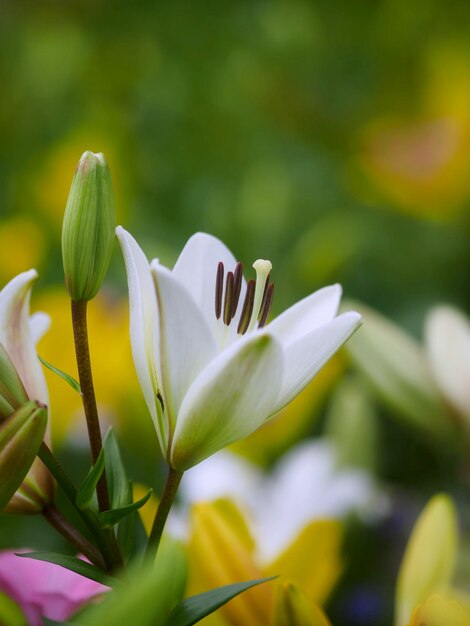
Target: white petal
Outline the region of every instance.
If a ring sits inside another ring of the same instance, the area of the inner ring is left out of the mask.
[[[43,312],[37,312],[30,316],[30,329],[33,340],[36,345],[44,335],[49,329],[51,324],[50,316]]]
[[[441,306],[434,309],[430,314],[426,322],[426,345],[432,371],[439,389],[450,404],[464,417],[470,422],[470,322],[459,310],[449,306]]]
[[[37,278],[36,270],[30,270],[17,276],[8,283],[0,293],[0,341],[6,349],[16,368],[30,398],[49,404],[48,392],[43,372],[36,352],[35,343],[30,326],[29,304],[32,284]]]
[[[155,424],[161,448],[164,453],[167,447],[168,435],[168,426],[163,418],[160,402],[156,397],[159,391],[156,355],[159,341],[157,303],[155,289],[147,258],[135,240],[129,233],[119,226],[116,232],[122,251],[126,267],[129,292],[130,320],[130,335],[133,358],[140,385],[151,416]]]
[[[322,367],[361,324],[361,316],[355,312],[349,312],[341,315],[324,325],[319,327],[288,345],[284,352],[285,361],[283,379],[276,407],[276,411],[281,409],[300,393]]]
[[[221,341],[221,330],[231,336],[235,334],[241,309],[239,305],[238,315],[232,322],[228,330],[226,330],[221,320],[217,320],[215,316],[215,286],[218,263],[223,262],[225,270],[225,277],[229,271],[234,271],[237,261],[228,248],[217,238],[204,233],[197,233],[188,240],[177,261],[172,273],[177,277],[191,294],[208,322],[215,337]],[[246,290],[246,283],[243,278],[240,299],[242,303]]]
[[[282,350],[276,340],[267,334],[259,332],[251,335],[233,344],[208,365],[192,385],[184,399],[177,422],[171,453],[171,462],[177,469],[186,469],[198,463],[220,449],[248,435],[259,427],[271,412],[282,376],[283,359]]]
[[[166,411],[173,427],[183,398],[193,381],[204,368],[217,354],[217,346],[207,323],[191,295],[172,272],[153,260],[151,267],[157,296],[159,319],[161,380]]]
[[[278,338],[285,347],[307,334],[330,321],[336,316],[342,292],[340,284],[330,285],[315,292],[292,306],[276,318],[267,326],[267,330]]]

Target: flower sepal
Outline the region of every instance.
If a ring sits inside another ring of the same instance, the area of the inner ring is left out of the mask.
[[[42,405],[34,401],[28,401],[0,424],[0,510],[4,509],[24,480],[34,461],[44,436],[47,422],[47,409]],[[32,504],[43,507],[47,498],[31,476],[22,486],[27,507]]]

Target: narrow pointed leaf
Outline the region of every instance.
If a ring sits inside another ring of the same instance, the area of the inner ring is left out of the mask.
[[[111,527],[127,516],[136,511],[147,503],[152,493],[152,490],[148,490],[150,491],[142,498],[136,502],[116,509],[113,509],[99,513],[98,517],[103,527]]]
[[[75,391],[81,394],[81,388],[79,382],[71,376],[49,363],[38,354],[39,361],[47,368],[54,373],[60,377]]]
[[[94,466],[90,470],[87,476],[81,486],[77,494],[76,501],[77,506],[81,509],[87,508],[90,504],[93,498],[97,484],[101,477],[105,468],[105,456],[104,449],[102,449]]]
[[[274,579],[274,577],[260,579],[228,585],[209,591],[188,598],[175,607],[170,616],[166,626],[190,626],[198,622],[219,608],[238,595],[255,586]]]
[[[76,557],[52,552],[40,551],[35,552],[23,553],[17,553],[17,557],[28,558],[53,563],[83,576],[89,579],[107,586],[111,586],[117,584],[118,580],[105,573],[90,563]]]
[[[113,429],[109,428],[103,443],[105,454],[105,466],[111,504],[111,509],[118,509],[123,507],[132,503],[132,492],[125,468],[123,463],[116,436]]]

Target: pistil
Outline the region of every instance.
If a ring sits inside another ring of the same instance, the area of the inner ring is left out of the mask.
[[[267,260],[259,259],[252,265],[256,272],[256,286],[252,313],[248,328],[248,330],[252,330],[254,327],[259,317],[261,311],[265,293],[265,289],[267,285],[272,266],[271,262]]]

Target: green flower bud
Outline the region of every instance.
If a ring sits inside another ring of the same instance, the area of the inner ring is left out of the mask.
[[[28,401],[28,397],[21,380],[14,365],[2,344],[0,344],[0,421],[8,417]]]
[[[103,154],[97,154],[87,151],[82,155],[73,180],[65,211],[62,234],[62,252],[66,286],[71,298],[77,301],[92,299],[100,289],[109,265],[114,241],[115,219],[114,201],[110,171]]]
[[[0,427],[0,512],[7,505],[27,475],[34,461],[44,436],[47,422],[47,410],[37,402],[29,401],[10,416],[1,422]],[[23,486],[27,492],[27,496],[34,500],[36,496],[34,484],[29,485],[26,480]]]

